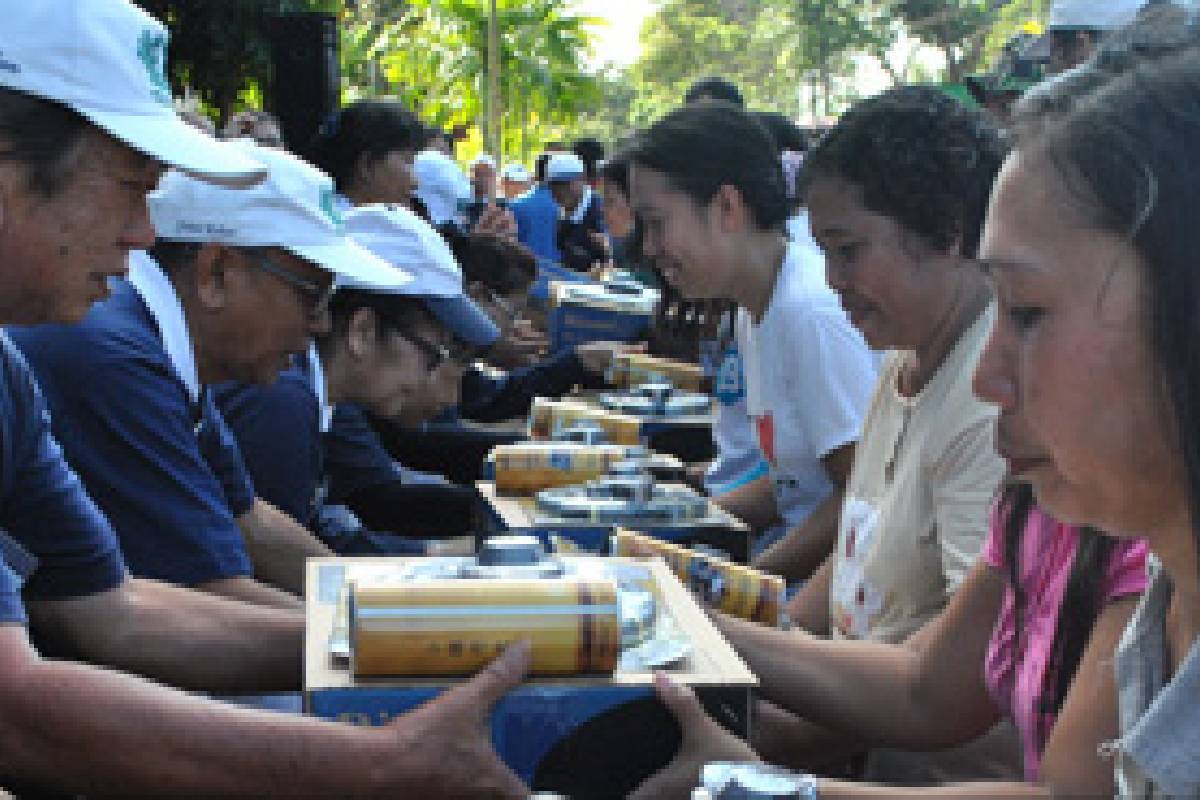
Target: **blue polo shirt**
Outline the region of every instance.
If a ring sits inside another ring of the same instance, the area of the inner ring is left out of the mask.
[[[258,495],[315,532],[318,509],[321,503],[323,467],[321,450],[319,401],[313,387],[307,359],[298,357],[273,385],[256,385],[230,382],[213,386],[213,399],[234,435]]]
[[[129,568],[136,575],[187,585],[251,574],[251,564],[235,519],[251,507],[255,496],[233,438],[207,392],[195,404],[170,361],[153,315],[132,285],[123,279],[110,282],[111,297],[95,306],[82,323],[73,326],[49,325],[13,330],[12,337],[28,359],[51,408],[54,432],[68,459],[117,532]]]
[[[345,502],[357,491],[396,481],[408,485],[445,485],[449,483],[443,476],[408,468],[396,461],[389,453],[370,423],[363,408],[353,404],[339,404],[335,407],[330,430],[323,435],[323,451],[329,479],[329,500],[334,503]]]
[[[516,220],[519,241],[531,249],[537,256],[556,263],[561,262],[562,256],[557,243],[557,236],[560,208],[553,198],[547,184],[542,183],[512,202],[510,208]]]
[[[61,599],[84,596],[112,589],[124,581],[125,571],[116,538],[110,526],[63,457],[62,451],[51,433],[48,409],[24,359],[6,334],[0,333],[0,528],[0,622],[24,622],[21,598],[22,581],[28,599]]]

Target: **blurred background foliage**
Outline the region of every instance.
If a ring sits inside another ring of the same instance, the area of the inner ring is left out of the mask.
[[[1008,39],[1025,24],[1045,18],[1050,0],[659,0],[641,29],[641,56],[627,67],[598,61],[594,48],[599,22],[582,14],[575,0],[497,0],[500,75],[497,106],[505,158],[529,161],[545,142],[590,135],[612,144],[677,104],[690,82],[717,74],[739,84],[751,108],[778,110],[808,125],[828,122],[857,97],[889,83],[913,81],[960,83],[965,75],[990,67]],[[170,76],[179,94],[188,93],[218,123],[240,108],[270,106],[271,67],[269,29],[271,14],[319,10],[338,15],[343,101],[378,96],[401,98],[430,123],[468,131],[458,155],[468,159],[481,149],[487,90],[488,0],[138,0],[172,28]]]

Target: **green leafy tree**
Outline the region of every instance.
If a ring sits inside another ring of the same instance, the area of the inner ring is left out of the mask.
[[[1048,4],[1045,0],[893,0],[891,7],[894,14],[903,21],[909,34],[938,49],[945,55],[947,65],[943,80],[953,83],[960,83],[965,74],[985,67],[998,55],[1004,44],[1023,24],[1031,20],[1044,17]]]
[[[270,13],[307,11],[332,11],[341,7],[338,0],[161,0],[139,0],[139,4],[170,28],[171,34],[168,70],[174,92],[181,95],[185,87],[198,95],[204,104],[221,118],[225,118],[248,98],[261,98],[271,79],[271,49],[268,26]]]
[[[425,119],[442,126],[479,125],[484,117],[487,92],[488,0],[411,0],[402,13],[383,20],[375,7],[358,9],[350,14],[342,34],[344,76],[349,97],[386,94],[407,100]],[[500,0],[497,5],[499,32],[499,87],[498,111],[504,152],[524,157],[539,147],[543,137],[573,124],[584,113],[595,109],[601,100],[600,78],[583,70],[591,44],[590,19],[573,13],[568,0]]]

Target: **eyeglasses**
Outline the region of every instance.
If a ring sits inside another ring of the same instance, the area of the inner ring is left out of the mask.
[[[449,361],[457,366],[466,367],[474,360],[474,353],[472,349],[466,346],[452,347],[434,343],[412,333],[401,330],[394,330],[397,335],[414,346],[421,354],[425,362],[427,372],[434,372]]]
[[[327,310],[337,288],[336,281],[332,281],[326,286],[300,277],[289,270],[278,265],[266,255],[246,253],[255,267],[288,283],[300,293],[309,318],[314,319],[321,317]]]

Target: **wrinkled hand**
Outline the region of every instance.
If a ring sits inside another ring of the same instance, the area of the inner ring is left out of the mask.
[[[646,346],[639,344],[631,344],[619,342],[599,341],[581,344],[576,346],[576,355],[586,371],[595,375],[602,375],[606,373],[618,354],[627,353],[644,352]]]
[[[628,796],[627,800],[686,800],[699,782],[701,770],[704,764],[716,761],[760,761],[749,745],[724,729],[707,715],[691,689],[674,681],[666,673],[655,673],[655,688],[660,699],[677,720],[683,733],[681,745],[674,759],[664,768],[650,777]]]
[[[489,202],[482,211],[480,217],[471,232],[492,233],[510,239],[517,239],[517,225],[515,217],[509,209]]]
[[[492,707],[504,695],[521,682],[530,665],[530,646],[527,640],[508,647],[505,652],[471,680],[445,692],[430,702],[399,718],[386,729],[402,742],[391,768],[396,770],[397,783],[418,792],[422,798],[528,798],[529,791],[512,771],[500,761],[491,744],[488,720]]]

